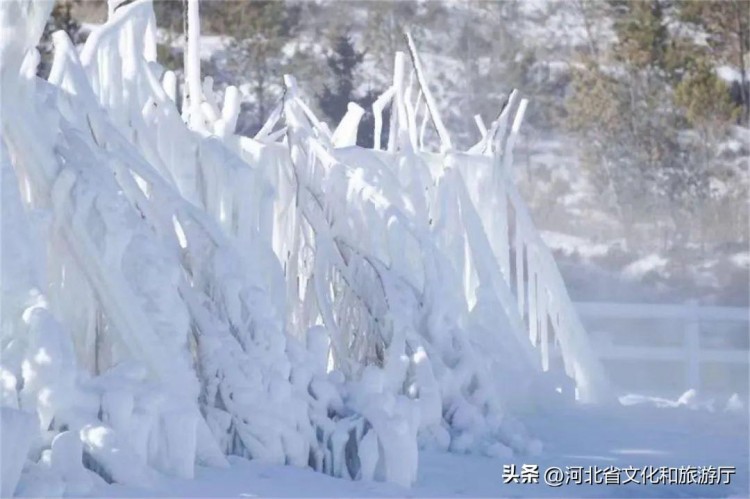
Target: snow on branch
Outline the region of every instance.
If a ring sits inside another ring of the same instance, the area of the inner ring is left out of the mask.
[[[407,30],[404,34],[414,70],[431,119],[435,127],[441,142],[441,151],[447,151],[453,148],[450,137],[440,117],[436,104],[427,84],[419,57],[413,40],[410,33]]]

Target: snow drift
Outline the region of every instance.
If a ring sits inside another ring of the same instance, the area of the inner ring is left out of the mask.
[[[526,103],[514,93],[474,149],[456,152],[438,113],[413,43],[408,39],[409,57],[397,53],[393,86],[375,103],[375,148],[355,146],[362,109],[354,104],[334,131],[314,116],[290,75],[283,100],[256,138],[233,135],[240,103],[237,90],[230,86],[219,103],[209,78],[200,81],[198,2],[190,0],[185,85],[155,61],[155,21],[150,1],[110,2],[110,20],[90,35],[80,55],[63,31],[54,34],[55,58],[48,82],[34,77],[39,55],[34,49],[50,9],[49,2],[10,0],[2,3],[2,245],[2,494],[53,495],[90,493],[101,482],[149,484],[164,474],[192,478],[195,464],[223,466],[227,454],[311,468],[343,478],[391,481],[408,487],[416,479],[419,446],[502,456],[540,452],[541,444],[522,427],[523,412],[568,396],[591,402],[606,399],[606,383],[552,260],[507,174]],[[382,138],[382,109],[392,106],[389,134]],[[437,149],[424,140],[427,125],[437,130]],[[563,362],[558,366],[551,351],[559,348]]]

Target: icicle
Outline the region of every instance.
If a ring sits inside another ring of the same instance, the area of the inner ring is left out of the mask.
[[[224,101],[221,113],[222,118],[228,134],[235,134],[236,125],[240,109],[240,98],[238,89],[234,86],[228,86],[225,91],[224,97]]]
[[[516,293],[520,316],[523,320],[526,314],[526,285],[528,276],[525,272],[525,260],[526,246],[524,240],[524,234],[517,216],[516,215],[514,240],[515,246]]]
[[[418,54],[410,33],[407,31],[405,34],[409,50],[417,79],[421,90],[424,96],[429,114],[434,124],[441,142],[441,150],[446,151],[452,149],[452,144],[448,133],[439,115],[438,110],[423,74],[421,63],[419,59]]]
[[[528,99],[522,99],[520,103],[512,125],[511,131],[503,151],[503,170],[504,174],[507,178],[512,179],[513,159],[513,152],[523,119],[528,102]]]
[[[356,145],[359,123],[364,114],[364,109],[355,103],[349,103],[347,112],[334,132],[332,138],[332,142],[335,147],[344,147]]]
[[[187,25],[188,29],[187,38],[187,44],[185,58],[185,67],[186,87],[188,90],[190,125],[194,130],[202,130],[204,125],[202,118],[201,107],[203,102],[200,71],[200,33],[199,0],[187,0]]]
[[[163,76],[162,85],[166,94],[172,102],[176,103],[177,89],[177,85],[175,73],[172,71],[166,71]]]
[[[374,118],[374,144],[373,146],[374,150],[381,150],[382,119],[382,112],[386,105],[392,100],[396,90],[392,85],[389,89],[378,97],[372,106]]]
[[[395,152],[396,148],[403,149],[409,142],[409,125],[405,102],[405,88],[404,84],[406,65],[405,54],[401,52],[397,52],[395,56],[393,81],[394,97],[391,114],[391,124],[389,132],[389,138],[388,151]]]
[[[483,140],[486,135],[487,135],[488,131],[488,130],[481,115],[477,113],[474,117],[475,124],[476,124],[482,138]]]

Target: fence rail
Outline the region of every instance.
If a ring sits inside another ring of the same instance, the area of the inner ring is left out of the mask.
[[[665,391],[664,366],[683,370],[676,373],[676,382],[669,388],[678,392],[693,388],[704,391],[726,393],[735,392],[747,395],[748,367],[750,363],[750,309],[739,307],[700,306],[695,304],[647,304],[580,302],[575,305],[591,336],[595,351],[612,373],[612,378],[617,379],[616,362],[627,362],[620,367],[623,380],[631,376],[640,376],[645,383],[651,382],[651,390]],[[634,364],[642,367],[637,373],[632,370]]]
[[[746,321],[750,320],[750,309],[741,307],[702,306],[694,304],[656,304],[592,302],[576,302],[575,305],[582,316],[604,318],[670,318],[681,319],[696,318],[700,320],[715,320]]]

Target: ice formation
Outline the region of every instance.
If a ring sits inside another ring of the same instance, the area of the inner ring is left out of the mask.
[[[150,0],[110,1],[110,20],[92,32],[80,54],[63,31],[54,34],[55,58],[48,82],[35,77],[36,45],[51,6],[49,2],[5,0],[0,8],[3,32],[0,65],[2,94],[2,319],[0,377],[2,381],[2,495],[86,494],[103,482],[147,485],[165,474],[191,478],[196,464],[224,466],[227,454],[311,468],[339,477],[388,481],[407,486],[415,481],[420,446],[501,456],[540,452],[540,443],[523,429],[522,413],[565,396],[598,402],[607,399],[607,386],[557,270],[507,172],[526,104],[515,91],[489,128],[480,123],[481,141],[468,152],[455,150],[440,118],[411,38],[396,58],[393,85],[375,104],[375,148],[355,146],[362,109],[354,104],[334,131],[315,117],[291,76],[287,76],[285,98],[255,138],[234,135],[240,99],[232,86],[218,103],[209,78],[200,77],[198,1],[189,0],[186,78],[179,100],[177,78],[155,61],[155,20]],[[392,108],[389,134],[382,138],[382,110]],[[432,122],[440,144],[426,144],[424,129]],[[559,347],[562,369],[549,349]]]

